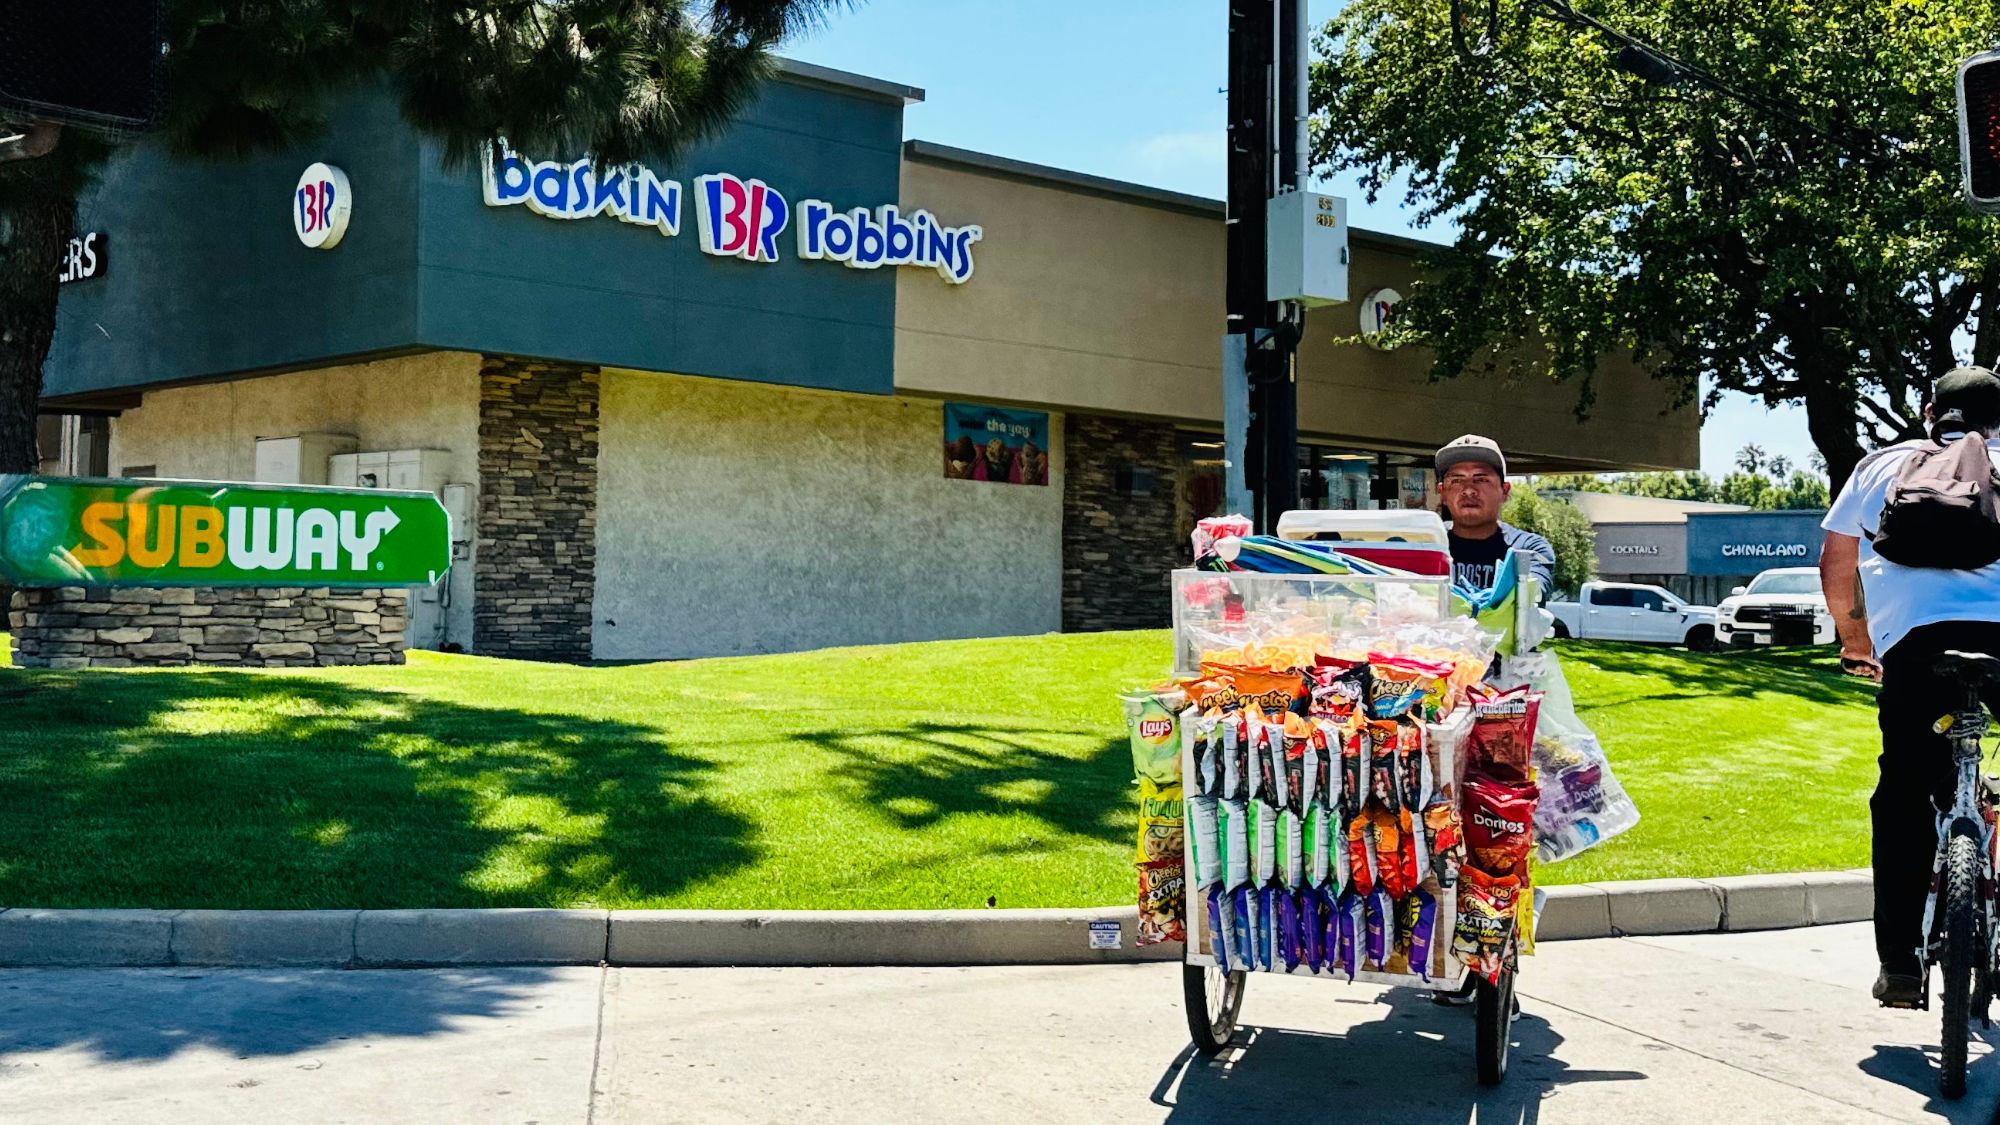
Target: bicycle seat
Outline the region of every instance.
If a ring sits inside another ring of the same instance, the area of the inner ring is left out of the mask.
[[[1955,679],[1967,684],[1977,684],[2000,683],[2000,658],[1985,654],[1950,650],[1939,656],[1934,669],[1939,675]]]

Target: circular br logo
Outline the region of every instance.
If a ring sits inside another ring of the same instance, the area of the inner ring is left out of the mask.
[[[352,203],[348,178],[341,170],[324,163],[314,163],[305,170],[298,183],[293,200],[292,215],[295,232],[302,243],[309,248],[332,249],[340,242],[348,226]]]
[[[1402,298],[1396,290],[1389,288],[1381,288],[1370,292],[1363,297],[1360,306],[1360,330],[1365,342],[1378,350],[1392,350],[1381,338],[1383,331],[1393,317],[1393,310]]]

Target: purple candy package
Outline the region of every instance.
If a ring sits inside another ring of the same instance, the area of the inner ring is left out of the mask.
[[[1356,973],[1361,967],[1361,934],[1365,929],[1364,908],[1361,896],[1350,890],[1341,899],[1337,907],[1338,947],[1340,961],[1347,973],[1350,982],[1354,980]]]
[[[1320,972],[1324,964],[1324,932],[1320,907],[1322,896],[1315,888],[1302,888],[1296,894],[1297,922],[1301,955],[1312,973]]]
[[[1286,972],[1294,972],[1300,963],[1300,929],[1296,898],[1292,893],[1281,891],[1276,898],[1276,939]]]
[[[1207,901],[1211,951],[1216,960],[1218,970],[1226,974],[1236,967],[1234,912],[1229,900],[1229,892],[1218,887],[1209,891],[1206,897]]]
[[[1366,947],[1365,955],[1367,962],[1379,968],[1387,961],[1394,929],[1393,913],[1394,905],[1385,889],[1378,887],[1366,898],[1365,919]]]
[[[1231,948],[1236,970],[1255,971],[1256,967],[1254,955],[1257,896],[1253,889],[1245,887],[1234,891],[1233,907],[1235,932],[1235,942]]]
[[[1438,923],[1439,907],[1436,899],[1420,887],[1413,894],[1417,904],[1416,919],[1409,936],[1410,947],[1409,958],[1411,966],[1427,983],[1430,979],[1431,952]]]

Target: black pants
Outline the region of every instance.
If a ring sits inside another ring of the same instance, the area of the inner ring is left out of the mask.
[[[1935,674],[1935,659],[1948,649],[2000,655],[2000,622],[1953,621],[1921,626],[1908,633],[1881,657],[1883,675],[1878,704],[1883,747],[1879,762],[1879,781],[1871,800],[1876,944],[1881,965],[1890,972],[1915,973],[1924,910],[1937,846],[1936,821],[1938,807],[1949,808],[1956,785],[1949,740],[1932,729],[1937,720],[1963,706],[1962,687]],[[1987,707],[2000,715],[2000,690],[1986,698]]]

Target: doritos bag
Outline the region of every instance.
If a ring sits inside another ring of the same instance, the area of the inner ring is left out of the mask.
[[[1521,870],[1534,844],[1532,828],[1538,789],[1532,784],[1513,784],[1477,774],[1469,774],[1464,782],[1465,830],[1470,866],[1490,876],[1510,876]]]

